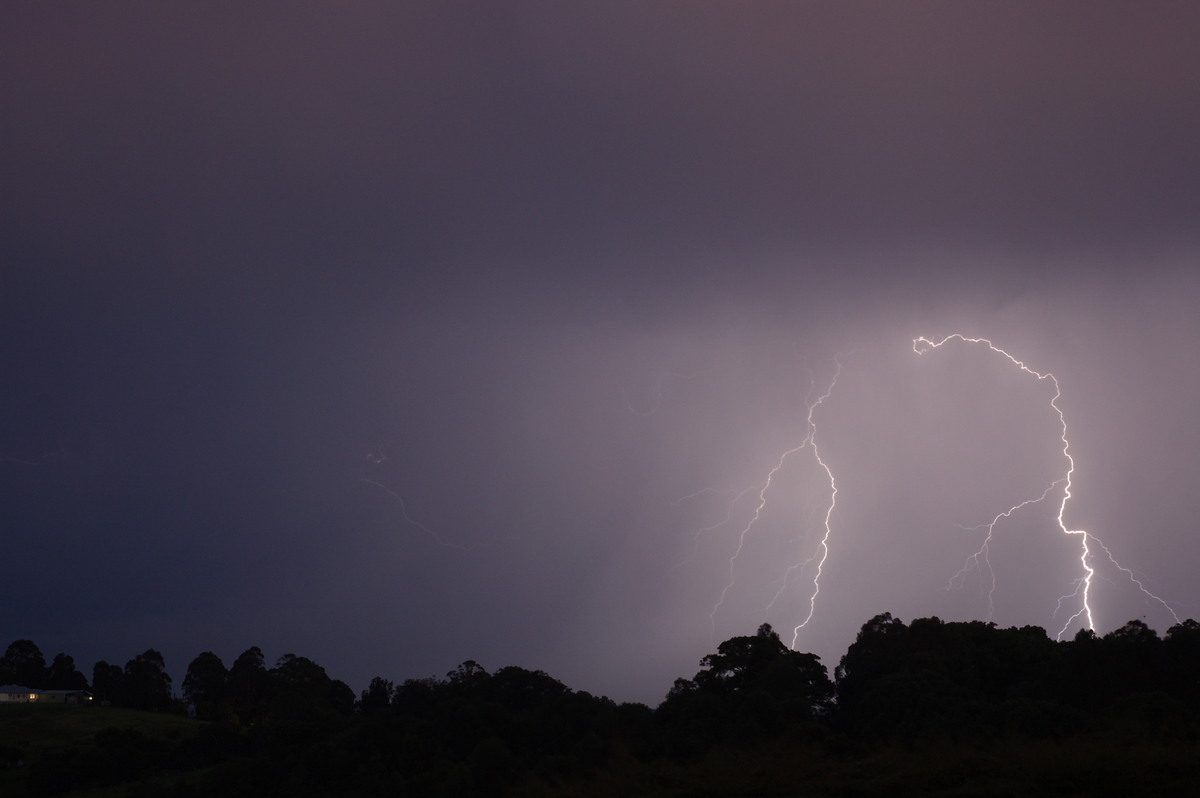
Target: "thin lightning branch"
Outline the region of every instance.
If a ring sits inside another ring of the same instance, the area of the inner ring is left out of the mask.
[[[1054,611],[1051,617],[1056,617],[1061,610],[1065,601],[1075,599],[1079,594],[1085,583],[1084,577],[1079,577],[1072,582],[1073,588],[1072,592],[1059,597]],[[1068,620],[1067,625],[1080,615],[1078,611]],[[1056,639],[1061,639],[1062,631],[1061,629]]]
[[[830,468],[821,457],[816,439],[817,430],[814,418],[815,411],[830,395],[836,386],[841,370],[840,358],[835,357],[837,369],[828,389],[810,408],[807,419],[808,423],[808,440],[811,444],[815,460],[826,474],[830,487],[830,501],[824,517],[824,533],[820,542],[819,550],[820,554],[813,580],[813,589],[809,601],[809,612],[803,621],[794,627],[791,648],[795,648],[800,629],[807,625],[812,618],[815,611],[816,600],[820,590],[820,579],[829,551],[828,543],[831,533],[831,519],[836,503],[838,491],[835,478]]]
[[[789,457],[807,447],[812,448],[815,460],[830,479],[831,499],[824,517],[825,531],[817,553],[801,563],[793,564],[785,573],[782,586],[768,605],[767,610],[773,605],[787,586],[792,573],[805,567],[814,560],[819,560],[813,583],[814,587],[808,616],[803,623],[796,627],[794,637],[798,634],[798,630],[811,619],[819,586],[821,570],[828,555],[831,516],[836,499],[836,485],[831,471],[821,458],[815,442],[816,426],[814,416],[816,410],[833,392],[841,372],[840,359],[834,358],[838,368],[826,391],[808,406],[805,437],[800,443],[782,453],[758,489],[757,502],[749,520],[740,531],[736,548],[729,560],[729,578],[710,614],[710,632],[715,638],[715,619],[729,592],[736,583],[736,563],[742,552],[748,535],[760,518],[767,501],[767,495],[777,475]]]
[[[947,592],[954,589],[960,589],[965,586],[967,574],[973,569],[980,574],[980,590],[982,596],[983,590],[984,571],[986,570],[989,584],[987,593],[989,610],[987,620],[991,620],[994,612],[992,599],[996,586],[995,572],[990,560],[990,544],[994,527],[1000,516],[989,523],[972,526],[956,525],[962,530],[972,532],[984,529],[988,531],[979,549],[967,558],[960,570],[949,579],[945,588]]]
[[[388,486],[362,476],[361,481],[365,483],[376,487],[391,495],[399,504],[402,516],[407,523],[416,527],[432,538],[441,546],[465,551],[469,551],[470,547],[445,541],[439,534],[408,515],[405,501],[400,494]]]
[[[1090,536],[1103,551],[1111,563],[1119,570],[1126,574],[1129,580],[1135,584],[1143,594],[1155,600],[1168,610],[1177,625],[1182,622],[1179,616],[1167,602],[1150,592],[1145,586],[1141,580],[1136,577],[1132,570],[1123,566],[1118,562],[1105,544],[1093,535]]]
[[[996,586],[995,574],[989,558],[989,549],[996,526],[1002,519],[1007,519],[1015,512],[1027,506],[1043,501],[1063,480],[1057,480],[1047,487],[1040,497],[1022,502],[998,514],[988,523],[966,528],[970,531],[986,529],[986,536],[980,548],[973,554],[969,556],[961,569],[948,582],[946,590],[952,589],[957,581],[959,588],[964,584],[967,572],[973,567],[980,572],[982,578],[984,567],[980,565],[981,558],[986,568],[990,582],[988,593],[988,613],[987,620],[992,620],[994,613],[994,594]]]
[[[813,554],[804,560],[790,566],[785,572],[779,589],[764,609],[763,618],[765,622],[774,606],[782,596],[791,580],[792,575],[798,571],[802,572],[806,568],[822,553],[820,547]]]
[[[784,452],[779,458],[777,464],[768,472],[765,482],[758,488],[758,501],[752,513],[751,518],[740,532],[737,546],[734,553],[729,560],[729,578],[710,614],[710,636],[715,639],[715,618],[729,591],[735,583],[735,570],[736,562],[742,551],[748,534],[761,515],[762,510],[766,503],[766,494],[770,487],[775,476],[789,456],[803,449],[808,443],[811,436],[807,436],[800,444]]]
[[[1083,574],[1076,580],[1073,592],[1059,598],[1057,613],[1064,601],[1079,598],[1079,609],[1070,616],[1055,637],[1059,640],[1076,620],[1084,618],[1087,629],[1095,630],[1095,619],[1090,600],[1092,581],[1096,573],[1090,562],[1092,554],[1088,541],[1094,541],[1105,553],[1114,566],[1126,574],[1143,593],[1163,606],[1178,620],[1172,608],[1162,599],[1148,590],[1129,570],[1118,563],[1103,542],[1087,531],[1069,529],[1064,520],[1067,504],[1072,495],[1071,491],[1075,465],[1070,449],[1065,415],[1058,402],[1061,396],[1061,387],[1052,373],[1035,371],[1006,351],[996,346],[988,339],[967,337],[960,334],[952,334],[936,342],[923,336],[913,339],[913,351],[920,356],[953,340],[982,345],[1002,356],[1018,368],[1042,381],[1048,381],[1054,386],[1054,394],[1049,404],[1058,416],[1061,432],[1062,454],[1067,463],[1066,474],[1047,489],[1047,494],[1060,482],[1064,487],[1056,518],[1058,526],[1063,534],[1079,536],[1080,541],[1080,562]],[[1015,506],[995,519],[989,527],[989,541],[992,528],[999,519],[1032,502]]]
[[[670,503],[674,506],[679,506],[686,502],[703,495],[708,494],[724,495],[735,494],[735,502],[748,491],[752,490],[754,486],[750,486],[752,487],[740,490],[725,490],[716,488],[708,487],[703,488],[676,499]]]
[[[691,553],[669,569],[674,572],[697,555],[698,551],[700,538],[704,533],[716,530],[728,523],[731,519],[734,508],[743,496],[753,491],[758,486],[752,486],[737,492],[733,499],[728,504],[724,518],[718,522],[701,527],[694,532]],[[725,494],[735,492],[709,488],[705,488],[674,501],[672,504],[678,505],[687,500],[708,493]]]

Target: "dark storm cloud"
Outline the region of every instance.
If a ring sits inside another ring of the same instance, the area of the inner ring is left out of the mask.
[[[807,544],[823,483],[801,462],[773,506],[789,501],[752,541],[730,609],[708,617],[728,574],[732,526],[695,535],[726,512],[714,496],[675,503],[700,488],[746,489],[803,436],[804,400],[844,353],[844,380],[827,407],[829,457],[845,474],[829,582],[808,644],[832,663],[861,621],[880,610],[978,616],[978,589],[940,590],[977,541],[953,536],[1053,477],[1061,458],[1036,432],[1054,421],[1007,375],[967,354],[913,364],[909,339],[958,331],[989,337],[1061,379],[1079,468],[1074,513],[1188,614],[1196,443],[1195,263],[1200,184],[1197,12],[1191,4],[829,3],[366,4],[197,7],[133,4],[71,8],[9,3],[1,13],[0,237],[3,243],[0,463],[9,538],[54,553],[57,577],[9,579],[0,595],[22,620],[9,632],[88,660],[162,647],[177,675],[197,651],[298,650],[354,683],[437,672],[467,658],[545,668],[582,688],[653,701],[718,639],[759,623],[775,560]],[[1029,589],[1006,586],[998,622],[1051,624],[1039,602],[1072,578],[1070,544],[1047,543],[1037,515],[1015,523],[998,570],[1023,573]],[[1112,597],[1101,618],[1154,611]],[[791,594],[772,622],[787,626],[804,596]],[[415,521],[469,551],[443,548],[402,512]],[[990,380],[970,388],[972,367]]]

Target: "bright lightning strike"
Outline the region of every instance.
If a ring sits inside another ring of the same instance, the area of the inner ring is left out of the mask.
[[[812,448],[814,458],[829,480],[830,490],[830,501],[824,517],[824,532],[819,547],[820,554],[813,579],[813,589],[809,599],[809,612],[803,621],[794,627],[791,647],[795,648],[800,629],[807,625],[815,612],[816,600],[820,590],[820,579],[829,551],[828,544],[831,532],[831,519],[836,503],[838,491],[835,479],[831,469],[821,457],[816,440],[817,429],[814,419],[814,412],[830,395],[834,389],[841,372],[841,361],[835,358],[837,369],[828,389],[817,401],[810,406],[807,418],[808,438]],[[788,570],[789,575],[797,566]],[[788,578],[785,576],[784,588]],[[799,567],[805,567],[806,562]]]
[[[828,555],[832,515],[836,504],[837,488],[832,470],[822,458],[816,441],[817,429],[815,418],[816,410],[831,396],[841,372],[841,360],[836,358],[837,369],[826,391],[808,406],[805,437],[799,444],[783,452],[758,488],[757,502],[750,518],[740,531],[736,548],[729,560],[728,580],[710,614],[710,628],[715,637],[715,619],[729,592],[736,584],[736,564],[744,548],[748,535],[760,518],[767,501],[767,495],[778,473],[789,458],[807,447],[811,449],[815,461],[828,478],[830,488],[829,501],[824,514],[824,531],[816,552],[806,559],[790,566],[785,572],[781,586],[764,611],[768,613],[786,589],[794,573],[807,567],[815,561],[816,567],[809,599],[809,610],[807,616],[793,630],[793,647],[801,629],[811,620],[815,611],[816,600],[820,590],[820,579]],[[754,488],[739,494],[738,498]]]
[[[993,352],[1002,356],[1019,369],[1041,381],[1047,381],[1053,386],[1054,394],[1049,403],[1059,420],[1063,456],[1067,464],[1064,476],[1050,485],[1041,497],[1024,501],[997,515],[986,527],[987,535],[983,545],[968,561],[960,575],[974,562],[977,566],[981,557],[991,571],[987,558],[988,549],[996,524],[1021,509],[1044,500],[1058,485],[1062,484],[1062,496],[1056,516],[1057,525],[1063,534],[1077,536],[1080,540],[1080,563],[1083,574],[1074,582],[1075,590],[1059,599],[1058,609],[1066,601],[1078,598],[1080,607],[1066,620],[1056,637],[1060,640],[1074,622],[1082,617],[1088,629],[1095,630],[1095,618],[1091,604],[1091,590],[1096,572],[1090,563],[1093,553],[1089,542],[1095,543],[1104,553],[1112,564],[1132,581],[1144,595],[1158,602],[1178,621],[1178,617],[1166,601],[1149,591],[1131,570],[1121,565],[1103,542],[1085,530],[1069,529],[1064,519],[1068,502],[1071,498],[1072,479],[1075,469],[1075,462],[1071,454],[1065,415],[1058,403],[1061,396],[1061,389],[1057,379],[1052,373],[1035,371],[1006,351],[996,346],[989,339],[968,337],[961,334],[952,334],[936,342],[923,336],[913,340],[913,351],[920,356],[952,341],[985,346]],[[991,609],[991,593],[989,593],[989,612]],[[992,592],[995,586],[993,573]]]

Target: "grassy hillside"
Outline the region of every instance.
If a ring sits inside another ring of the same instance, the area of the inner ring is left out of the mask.
[[[0,706],[0,796],[19,796],[31,794],[30,774],[35,763],[73,750],[84,752],[96,749],[96,734],[105,729],[131,729],[150,740],[178,740],[193,736],[207,724],[178,715],[111,707],[62,705],[58,704],[18,704]],[[19,767],[6,763],[19,752],[24,765]]]
[[[114,707],[86,706],[74,706],[59,704],[17,704],[0,706],[0,746],[34,750],[48,746],[61,747],[91,743],[97,731],[106,728],[134,729],[150,737],[174,737],[187,734],[194,734],[204,723],[180,715],[150,712]]]

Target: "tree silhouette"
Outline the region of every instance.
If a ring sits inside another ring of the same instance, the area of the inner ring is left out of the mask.
[[[908,626],[884,612],[865,623],[837,668],[837,724],[860,735],[909,740],[927,736],[955,739],[966,735],[997,734],[1018,729],[1024,734],[1053,735],[1072,719],[1063,710],[1064,693],[1055,688],[1062,650],[1038,626],[1002,630],[981,621],[946,623],[937,618],[916,619]]]
[[[94,699],[97,703],[119,705],[123,702],[124,694],[124,673],[120,666],[101,660],[93,666],[92,689]]]
[[[26,687],[41,689],[47,687],[48,671],[43,654],[31,640],[22,639],[11,642],[0,662],[0,683],[20,685]]]
[[[232,705],[237,720],[243,725],[250,725],[262,719],[265,714],[271,679],[264,664],[263,652],[256,645],[245,651],[235,660],[228,673],[226,696]]]
[[[390,706],[395,689],[391,681],[376,676],[370,683],[367,689],[363,690],[359,702],[360,709],[371,711],[384,709]]]
[[[351,711],[355,702],[354,692],[341,681],[331,679],[323,667],[309,659],[289,653],[281,657],[270,673],[272,687],[269,703],[268,717],[274,721],[289,723],[327,723]]]
[[[994,624],[921,618],[906,624],[885,613],[866,622],[837,668],[838,695],[816,656],[790,651],[770,626],[720,644],[691,679],[680,678],[657,710],[578,693],[544,672],[508,666],[492,674],[469,659],[441,679],[373,680],[352,711],[353,693],[310,659],[287,653],[268,671],[259,648],[246,650],[228,671],[211,651],[191,662],[182,692],[197,705],[237,700],[244,730],[222,723],[195,724],[196,732],[164,738],[152,731],[109,727],[94,736],[94,743],[41,752],[29,762],[26,795],[57,795],[72,791],[140,794],[147,778],[171,795],[530,795],[665,794],[678,795],[889,794],[1193,794],[1199,769],[1193,756],[1200,725],[1200,623],[1184,621],[1160,636],[1135,620],[1103,636],[1084,630],[1071,641],[1055,642],[1038,627],[998,629]],[[152,707],[170,689],[161,655],[151,648],[122,669],[101,661],[92,672],[96,695],[129,706]],[[78,681],[71,658],[60,653],[48,669],[54,678]],[[36,646],[22,644],[3,662],[37,661]],[[0,748],[0,764],[20,762],[29,752]]]
[[[60,653],[55,656],[48,673],[48,685],[49,689],[66,690],[87,690],[88,684],[86,677],[78,671],[72,657],[64,653]]]
[[[826,670],[815,655],[791,651],[768,624],[762,624],[755,635],[731,638],[720,644],[716,653],[702,657],[700,670],[692,680],[678,679],[658,711],[658,715],[677,738],[681,752],[688,753],[718,741],[749,741],[771,734],[797,731],[808,727],[829,710],[835,692]]]
[[[124,705],[132,708],[148,710],[160,710],[168,708],[172,703],[171,688],[171,678],[167,672],[162,654],[153,649],[149,649],[126,663],[124,674]]]
[[[1194,724],[1200,723],[1200,623],[1189,619],[1168,629],[1164,644],[1165,670],[1164,677],[1169,689],[1183,702]]]
[[[214,719],[217,715],[217,709],[224,696],[228,672],[220,658],[210,651],[200,653],[189,665],[182,686],[184,700],[193,706],[197,717],[207,720]]]

